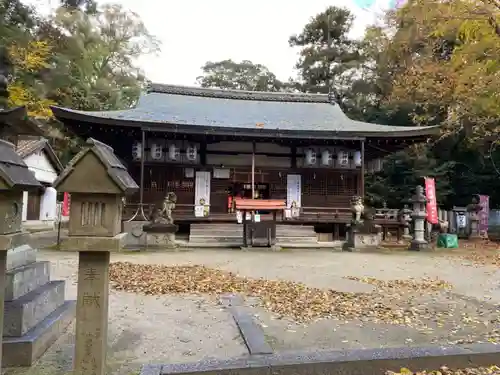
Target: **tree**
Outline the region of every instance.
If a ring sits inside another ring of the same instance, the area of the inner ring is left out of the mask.
[[[97,5],[96,1],[92,0],[61,0],[61,6],[62,6],[71,11],[74,10],[81,9],[90,14],[95,14],[97,11]]]
[[[497,21],[500,14],[500,8],[497,1],[470,2],[466,0],[451,0],[431,4],[423,0],[413,0],[389,18],[389,24],[396,32],[391,45],[392,64],[394,72],[390,102],[412,102],[414,106],[412,113],[414,122],[420,124],[443,124],[448,132],[466,131],[471,141],[483,143],[484,138],[498,137],[500,126],[500,95],[498,91],[500,84],[500,35]]]
[[[10,59],[14,69],[13,79],[9,87],[9,104],[14,107],[21,106],[26,106],[28,109],[28,114],[33,117],[46,119],[52,116],[50,106],[56,103],[45,97],[45,89],[39,77],[40,73],[50,67],[49,63],[52,51],[51,45],[44,41],[33,40],[23,45],[16,43],[11,44],[8,49]]]
[[[268,68],[260,64],[255,64],[247,60],[236,62],[230,59],[216,62],[207,62],[202,68],[203,72],[202,76],[197,77],[197,82],[203,87],[209,87],[225,89],[231,89],[253,91],[271,91],[269,92],[281,91],[285,87],[284,83],[277,79],[276,75],[270,72]]]
[[[52,19],[59,33],[64,36],[55,48],[54,67],[47,83],[50,87],[50,98],[61,105],[81,110],[107,110],[127,108],[134,104],[147,83],[144,76],[135,64],[138,57],[159,51],[159,43],[147,30],[144,24],[136,14],[125,11],[118,5],[106,5],[94,13],[90,14],[77,9],[60,8]]]
[[[341,106],[346,102],[358,69],[361,65],[358,42],[349,38],[348,34],[352,26],[353,16],[348,9],[331,6],[311,19],[304,27],[300,34],[292,35],[289,39],[290,47],[300,47],[299,60],[296,65],[299,78],[295,85],[298,90],[305,92],[332,93],[337,101]]]

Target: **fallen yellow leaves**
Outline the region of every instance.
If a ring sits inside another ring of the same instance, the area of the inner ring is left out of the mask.
[[[414,372],[406,368],[402,368],[399,372],[387,371],[385,375],[496,375],[500,374],[500,367],[495,365],[488,367],[469,368],[461,369],[450,369],[444,366],[438,370],[428,371]]]
[[[382,294],[349,293],[309,287],[301,283],[279,280],[253,279],[241,277],[233,273],[209,268],[200,265],[186,266],[174,266],[134,264],[129,262],[117,262],[110,265],[110,277],[114,289],[151,295],[172,294],[201,294],[218,295],[226,293],[239,293],[246,296],[258,297],[265,308],[282,317],[288,317],[298,322],[306,322],[326,318],[331,318],[347,321],[356,319],[360,320],[411,326],[419,325],[422,313],[418,308],[400,307],[390,303],[391,297],[390,289],[399,289],[397,294],[395,290],[391,298],[400,300],[402,287],[410,290],[421,288],[432,290],[443,288],[449,285],[441,281],[426,279],[421,285],[415,280],[380,281],[366,278],[367,282],[383,286],[387,292]]]
[[[400,280],[381,280],[369,277],[360,277],[347,276],[345,279],[367,283],[375,286],[376,288],[385,290],[398,289],[402,288],[407,289],[425,291],[437,291],[452,288],[452,285],[442,280],[429,278],[427,277],[417,280],[413,278],[404,279]]]
[[[500,266],[500,251],[495,249],[489,250],[474,250],[464,254],[462,258],[475,264],[481,265],[485,265]]]

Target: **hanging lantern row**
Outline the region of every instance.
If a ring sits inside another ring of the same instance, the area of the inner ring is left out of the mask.
[[[167,159],[172,162],[179,161],[181,157],[181,149],[174,144],[169,144],[167,151]],[[150,148],[150,155],[152,160],[159,161],[164,159],[163,147],[161,145],[153,143]],[[186,159],[191,162],[196,162],[198,155],[198,151],[197,146],[191,145],[186,148],[185,155]],[[142,158],[142,144],[139,142],[135,142],[132,147],[132,157],[134,161],[140,161]]]
[[[335,160],[336,160],[337,166],[342,167],[348,167],[350,164],[350,153],[342,150],[338,152],[335,159],[333,154],[330,150],[323,150],[321,154],[321,166],[333,166]],[[305,151],[305,164],[308,166],[315,166],[317,163],[317,154],[316,149],[310,148]],[[354,165],[357,167],[361,166],[362,162],[361,152],[358,151],[353,152],[353,157]]]

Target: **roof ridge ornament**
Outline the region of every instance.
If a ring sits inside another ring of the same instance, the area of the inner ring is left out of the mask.
[[[301,93],[289,92],[275,92],[253,91],[249,91],[230,89],[195,87],[151,83],[151,89],[147,92],[175,95],[179,95],[201,97],[225,99],[263,101],[286,102],[311,103],[329,103],[328,95],[324,94]]]

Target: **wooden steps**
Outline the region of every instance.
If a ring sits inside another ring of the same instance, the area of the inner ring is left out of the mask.
[[[189,246],[198,247],[238,247],[243,245],[243,225],[235,223],[234,224],[200,223],[191,225],[189,240]],[[277,233],[277,244],[287,244],[292,243],[308,245],[312,246],[317,244],[317,235],[314,231],[313,226],[292,225],[278,224],[276,229]]]

